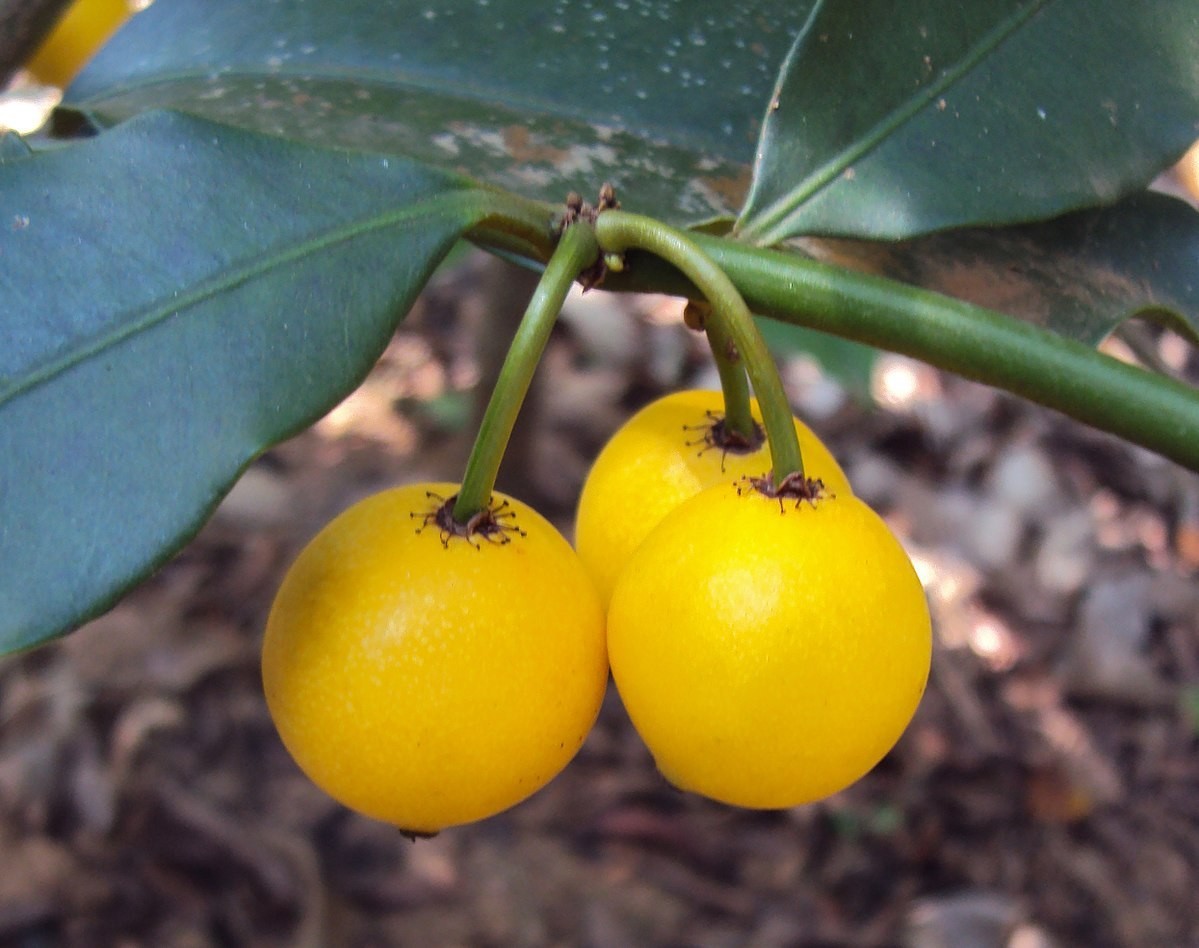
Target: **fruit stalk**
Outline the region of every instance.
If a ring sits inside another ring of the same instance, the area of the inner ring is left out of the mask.
[[[724,425],[729,432],[744,439],[746,444],[757,444],[759,433],[750,408],[750,392],[747,377],[734,341],[727,333],[724,319],[713,318],[710,304],[705,302],[687,301],[685,312],[685,321],[689,327],[704,332],[719,376],[724,405]]]
[[[724,331],[737,347],[760,405],[772,459],[773,483],[779,485],[792,475],[803,477],[803,462],[790,407],[769,351],[752,320],[752,316],[741,295],[720,267],[692,240],[680,232],[654,219],[618,210],[610,210],[598,216],[594,232],[604,252],[624,253],[630,250],[643,250],[663,259],[683,273],[700,291],[712,307],[712,316],[723,324]]]
[[[971,380],[1000,388],[1167,457],[1199,472],[1199,391],[1184,383],[1120,361],[1085,344],[1012,316],[888,278],[849,270],[786,251],[745,245],[727,238],[696,234],[695,241],[723,269],[757,314],[916,358]],[[607,288],[622,292],[656,292],[687,296],[700,294],[696,286],[673,270],[649,260],[608,281]]]
[[[462,485],[452,512],[455,521],[463,524],[488,507],[502,458],[518,414],[553,326],[574,280],[581,272],[594,264],[600,252],[591,224],[579,220],[567,227],[552,254],[513,339],[486,409],[466,467]]]

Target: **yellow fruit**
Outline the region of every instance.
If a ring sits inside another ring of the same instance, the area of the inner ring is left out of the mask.
[[[43,83],[66,87],[80,69],[109,38],[132,12],[126,0],[75,0],[26,65],[27,69]]]
[[[350,808],[418,834],[490,816],[521,801],[552,779],[577,752],[594,721],[606,686],[607,669],[602,610],[590,579],[567,541],[542,517],[521,502],[495,495],[502,532],[468,539],[448,535],[423,518],[439,505],[426,492],[452,496],[454,484],[402,486],[368,498],[333,520],[302,552],[286,576],[269,615],[263,650],[263,677],[268,706],[285,746],[312,781]]]
[[[707,487],[765,474],[771,467],[770,452],[764,443],[751,453],[725,452],[704,442],[715,418],[723,417],[723,398],[720,392],[695,390],[672,393],[646,406],[626,422],[609,441],[595,461],[580,495],[575,530],[575,546],[594,579],[606,604],[629,557],[656,524],[675,507]],[[839,465],[818,437],[797,418],[795,422],[807,476],[821,479],[830,494],[850,493],[850,485]],[[751,413],[760,424],[761,417],[755,400]]]
[[[755,491],[717,485],[667,515],[633,555],[613,594],[608,617],[609,652],[613,676],[627,711],[664,775],[677,786],[727,803],[754,808],[783,808],[819,799],[844,788],[868,772],[896,742],[912,716],[925,687],[931,656],[931,625],[922,587],[906,554],[882,520],[861,501],[847,493],[800,504],[766,497]]]

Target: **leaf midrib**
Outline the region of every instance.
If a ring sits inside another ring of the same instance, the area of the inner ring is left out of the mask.
[[[919,114],[935,99],[973,70],[990,53],[1016,32],[1033,16],[1055,0],[1032,0],[1024,10],[1014,14],[987,33],[974,47],[940,78],[924,87],[904,105],[892,111],[870,129],[855,147],[840,152],[832,159],[826,162],[767,208],[746,226],[738,229],[738,236],[747,241],[769,245],[793,236],[785,227],[786,220],[802,205],[842,176],[848,168],[879,147],[896,131]]]
[[[409,221],[436,216],[439,212],[460,214],[473,222],[486,211],[477,193],[467,191],[434,196],[418,203],[344,225],[320,231],[314,236],[278,252],[253,256],[239,266],[199,281],[190,292],[170,299],[169,303],[150,304],[138,315],[123,321],[112,330],[87,340],[84,344],[70,347],[68,352],[23,376],[7,391],[0,390],[0,408],[16,398],[90,360],[118,346],[126,340],[154,328],[168,319],[270,271],[363,235]]]

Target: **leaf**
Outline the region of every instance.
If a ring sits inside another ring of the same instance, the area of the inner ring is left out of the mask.
[[[0,227],[0,338],[0,649],[28,648],[95,615],[189,539],[246,464],[263,448],[301,429],[327,411],[365,375],[439,259],[486,208],[466,182],[402,160],[302,146],[171,113],[155,113],[95,138],[0,167],[0,221],[23,221],[21,228]]]
[[[436,3],[401,0],[319,0],[246,3],[241,0],[159,0],[124,27],[68,91],[67,102],[106,126],[156,106],[169,106],[270,133],[406,155],[465,173],[528,196],[560,203],[571,189],[592,198],[603,181],[611,180],[632,207],[679,223],[737,211],[746,192],[761,111],[781,61],[815,0],[769,0],[742,9],[718,0],[623,0],[611,5],[561,0],[550,6],[518,0],[476,0]]]
[[[958,230],[893,244],[842,240],[805,240],[803,248],[819,259],[899,280],[1015,316],[1081,342],[1097,346],[1119,325],[1134,315],[1152,319],[1199,343],[1199,212],[1181,200],[1148,191],[1110,207],[1076,212],[1046,223],[1000,228]]]
[[[1132,4],[1119,0],[971,0],[948,5],[936,0],[834,2],[820,3],[787,59],[764,124],[753,186],[738,225],[742,239],[769,246],[801,234],[902,238],[951,227],[1024,222],[1110,201],[1147,185],[1158,172],[1178,158],[1199,133],[1199,22],[1193,0]]]

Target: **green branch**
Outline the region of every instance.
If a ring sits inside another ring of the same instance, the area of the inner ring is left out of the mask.
[[[1126,364],[1085,345],[1011,317],[906,284],[813,261],[794,254],[746,246],[727,239],[696,234],[691,237],[730,278],[755,313],[915,357],[969,379],[1007,390],[1163,455],[1199,472],[1199,391],[1171,379]],[[631,260],[626,273],[608,281],[609,289],[649,290],[695,296],[698,291],[685,278],[649,259]]]
[[[551,257],[556,245],[555,216],[561,209],[543,203],[528,200],[507,192],[480,187],[471,196],[480,203],[481,220],[465,233],[464,237],[486,250],[538,262],[546,261]]]
[[[907,355],[979,382],[1001,388],[1159,453],[1199,472],[1199,391],[1169,378],[1122,363],[1083,344],[1006,315],[899,282],[817,262],[792,253],[753,247],[723,238],[688,233],[688,239],[725,273],[753,312]],[[548,222],[553,209],[498,192],[487,195],[495,213],[468,235],[483,246],[544,260],[552,246]],[[652,259],[635,260],[625,273],[609,275],[605,288],[676,293],[702,300],[705,294],[675,267]]]

